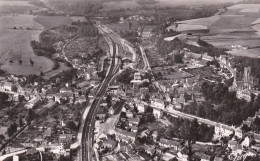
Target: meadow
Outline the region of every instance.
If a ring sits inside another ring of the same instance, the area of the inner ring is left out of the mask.
[[[260,54],[259,53],[260,49],[258,48],[256,49],[241,50],[234,50],[226,52],[228,53],[235,56],[245,56],[253,58],[259,58]]]
[[[46,29],[50,29],[54,27],[57,27],[61,25],[70,25],[72,22],[72,18],[64,16],[36,16],[34,19],[34,21],[42,25]]]
[[[108,2],[103,4],[103,8],[102,11],[118,10],[121,9],[132,9],[142,6],[140,5],[134,1],[120,1],[118,2]]]
[[[128,22],[120,23],[108,24],[107,26],[113,30],[114,31],[120,33],[122,30],[122,32],[131,31],[136,31],[138,28],[139,27],[138,22],[134,21],[132,22],[130,23],[132,23],[131,30],[129,30],[129,24]]]

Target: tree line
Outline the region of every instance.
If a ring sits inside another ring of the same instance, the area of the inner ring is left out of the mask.
[[[164,41],[163,38],[159,38],[157,42],[157,46],[159,54],[163,56],[166,56],[174,50],[181,50],[185,48],[189,49],[192,52],[200,54],[208,53],[209,56],[216,57],[214,56],[218,57],[221,55],[226,55],[226,53],[224,49],[221,49],[210,46],[202,47],[198,47],[193,45],[187,44],[183,42],[177,38],[169,42],[168,41]]]
[[[180,139],[189,140],[194,142],[196,141],[207,142],[211,142],[212,139],[214,134],[214,129],[213,127],[209,127],[205,124],[199,124],[197,120],[196,119],[192,120],[184,119],[180,118],[176,118],[169,115],[165,116],[168,118],[171,123],[173,123],[173,124],[170,129],[170,136],[173,137],[182,138]]]

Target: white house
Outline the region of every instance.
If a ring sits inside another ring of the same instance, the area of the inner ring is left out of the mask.
[[[160,119],[163,115],[163,111],[159,109],[155,109],[154,107],[153,112],[153,114],[156,119]]]
[[[250,142],[251,142],[249,137],[247,135],[247,138],[246,136],[244,140],[241,144],[242,146],[246,148],[248,148],[250,146]]]
[[[139,113],[144,113],[146,109],[146,105],[145,104],[147,103],[143,102],[139,102],[141,103],[137,103],[136,105]]]
[[[238,142],[233,140],[229,140],[228,142],[228,146],[230,149],[234,149],[236,146],[237,148]]]
[[[112,86],[108,87],[107,93],[111,95],[117,95],[117,94],[119,90],[119,86]]]
[[[228,136],[232,134],[233,134],[234,130],[233,128],[226,126],[219,125],[215,126],[215,135],[218,137]]]
[[[164,109],[165,107],[164,101],[159,99],[152,99],[151,101],[151,105],[155,107],[160,109]]]
[[[42,100],[38,97],[35,97],[30,100],[25,104],[25,108],[30,109],[31,109],[38,105],[41,101]]]
[[[116,128],[115,131],[116,136],[117,140],[121,141],[125,141],[129,143],[132,142],[134,142],[136,138],[136,134],[134,132],[130,132],[120,129]]]
[[[235,129],[235,136],[239,137],[237,138],[242,138],[243,134],[242,135],[242,130],[240,129]]]
[[[170,140],[162,138],[158,141],[158,143],[159,145],[165,147],[166,148],[170,148],[170,147],[174,149],[175,151],[179,151],[178,150],[180,147],[180,143],[175,141]]]
[[[47,149],[52,153],[61,155],[68,156],[70,155],[70,150],[69,148],[65,148],[64,145],[65,144],[60,143],[62,144],[51,144],[46,146],[46,150]]]
[[[13,92],[15,88],[15,85],[11,82],[4,82],[4,84],[2,86],[2,90],[8,92]]]
[[[252,149],[248,149],[248,151],[246,153],[247,156],[252,156],[253,157],[257,155],[257,152],[256,151]]]
[[[251,95],[250,91],[244,90],[238,90],[236,94],[236,97],[239,99],[244,99],[249,102],[251,101]]]

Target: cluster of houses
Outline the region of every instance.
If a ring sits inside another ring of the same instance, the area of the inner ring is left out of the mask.
[[[184,52],[184,60],[185,62],[190,64],[195,68],[203,67],[207,66],[207,62],[213,61],[214,59],[214,57],[209,56],[207,53],[201,54],[194,53],[190,51],[189,50],[189,49],[184,48],[182,52]]]
[[[40,86],[36,83],[35,85],[31,85],[27,87],[23,87],[18,83],[13,83],[16,81],[8,81],[4,80],[0,82],[0,92],[4,92],[5,93],[10,94],[10,99],[17,102],[20,100],[19,98],[23,97],[27,102],[26,108],[32,108],[38,104],[44,99],[46,99],[50,101],[52,100],[56,102],[61,103],[62,98],[63,99],[68,101],[71,103],[77,103],[81,104],[86,102],[87,100],[86,96],[85,95],[86,89],[88,89],[92,84],[89,82],[83,85],[84,81],[77,84],[78,88],[73,88],[68,86],[60,88],[59,92],[55,93],[51,92],[54,87],[48,84]]]
[[[54,138],[54,137],[53,133],[51,129],[47,129],[43,132],[42,137],[37,137],[33,139],[29,142],[26,139],[26,134],[21,133],[22,137],[19,138],[20,140],[24,138],[24,141],[20,141],[20,143],[16,142],[13,142],[8,145],[5,149],[5,153],[10,153],[21,152],[21,154],[35,154],[40,152],[45,153],[51,153],[58,156],[62,155],[65,156],[70,156],[70,145],[74,136],[71,134],[61,134]],[[33,133],[29,135],[33,136]],[[47,140],[51,140],[52,141],[47,141]],[[19,159],[19,156],[16,157]]]
[[[162,100],[158,99],[151,100],[151,104],[136,98],[131,101],[133,102],[123,106],[122,111],[123,115],[121,114],[113,130],[106,134],[102,133],[97,140],[97,149],[99,154],[103,160],[146,160],[152,158],[159,158],[163,160],[170,160],[176,157],[179,160],[188,160],[188,154],[184,145],[178,140],[170,140],[165,138],[156,131],[152,131],[148,129],[140,129],[141,120],[146,111],[148,106],[152,107],[154,115],[156,119],[162,119],[162,112],[167,106]],[[230,138],[226,144],[229,155],[228,154],[229,159],[240,158],[245,158],[249,156],[256,156],[260,149],[259,138],[260,140],[260,135],[254,134],[247,136],[244,135],[241,129],[228,126],[221,124],[217,124],[215,127],[215,134],[214,138],[218,140],[223,137]],[[197,157],[204,161],[209,161],[213,159],[217,161],[225,160],[225,156],[217,156],[213,157],[210,155],[200,153],[196,153]],[[143,144],[138,143],[139,138],[144,139],[152,139],[152,142]],[[253,140],[257,143],[252,144]]]
[[[115,126],[112,131],[107,134],[102,133],[97,140],[97,149],[99,154],[103,160],[144,160],[148,160],[156,156],[160,156],[164,160],[169,160],[173,158],[178,156],[187,160],[188,156],[182,153],[178,153],[182,147],[180,143],[176,141],[165,139],[167,138],[159,137],[158,131],[152,131],[148,129],[138,129],[141,122],[142,117],[146,110],[146,105],[142,105],[143,101],[136,105],[137,100],[128,104],[123,107],[122,112]],[[141,145],[137,140],[140,139],[148,139],[148,138],[152,139],[154,143],[146,144]],[[139,151],[142,151],[146,154],[139,153]],[[123,112],[126,115],[122,115]],[[168,149],[166,151],[163,149]],[[137,108],[137,111],[134,110]]]
[[[147,155],[152,156],[159,156],[165,160],[169,160],[175,157],[181,160],[188,160],[188,156],[183,149],[183,147],[178,141],[168,140],[165,138],[160,138],[157,131],[143,130],[139,129],[140,120],[142,120],[142,115],[149,106],[153,109],[152,113],[156,119],[162,119],[164,112],[172,112],[187,107],[193,102],[202,103],[204,99],[200,91],[199,77],[189,77],[177,79],[173,83],[171,82],[153,81],[152,86],[153,92],[150,87],[139,87],[143,82],[142,73],[136,72],[129,88],[125,85],[110,86],[108,92],[110,95],[123,97],[127,99],[127,96],[134,99],[128,100],[130,101],[129,108],[124,107],[122,111],[126,114],[124,117],[120,117],[113,131],[108,135],[102,135],[104,140],[101,139],[99,143],[99,152],[104,160],[123,160],[131,158],[132,152],[135,151],[135,155],[134,158],[138,158],[138,160],[146,160],[145,156],[138,153],[136,149],[141,149],[136,147],[136,141],[140,138],[145,138],[152,137],[154,144],[145,144],[140,146]],[[215,125],[215,133],[214,138],[218,140],[224,137],[229,138],[227,145],[227,150],[229,153],[228,157],[232,160],[233,159],[245,158],[249,156],[256,156],[259,150],[260,146],[258,143],[260,138],[257,133],[247,136],[245,136],[240,128],[236,128],[220,124]],[[207,161],[212,160],[212,156],[204,154],[198,154],[198,157],[202,160]],[[222,57],[220,65],[231,66],[227,58]],[[211,57],[203,56],[199,55],[201,60],[212,61]],[[225,160],[223,156],[216,156],[214,160]],[[117,153],[109,153],[109,155],[103,155],[108,151]],[[132,95],[129,91],[136,91],[136,93]],[[160,147],[167,148],[167,151],[160,149]],[[133,110],[135,106],[137,110],[137,113]],[[229,78],[231,72],[227,71]],[[256,142],[256,144],[252,144],[252,140]],[[148,95],[148,99],[146,99],[146,95]]]
[[[62,88],[62,85],[58,85],[60,77],[55,79],[52,83],[45,84],[41,84],[37,82],[31,83],[26,83],[26,78],[11,76],[5,77],[1,79],[0,84],[0,92],[8,93],[9,97],[9,101],[14,101],[14,109],[19,102],[24,101],[25,103],[23,107],[19,107],[18,111],[22,109],[33,109],[35,113],[40,114],[37,112],[43,113],[46,111],[51,111],[56,108],[65,110],[65,114],[63,111],[62,121],[60,117],[54,119],[52,114],[50,118],[39,123],[34,122],[33,124],[37,124],[34,130],[34,134],[30,134],[26,128],[23,132],[19,135],[18,140],[11,143],[5,148],[5,152],[8,153],[19,151],[29,148],[29,149],[33,148],[42,150],[44,148],[44,152],[48,152],[59,155],[64,155],[66,156],[70,154],[70,145],[71,141],[65,144],[57,139],[52,140],[62,134],[61,130],[63,130],[64,135],[75,135],[75,131],[69,130],[65,123],[71,120],[71,121],[78,122],[77,118],[81,116],[74,116],[79,113],[76,111],[71,112],[70,115],[66,112],[66,110],[70,111],[69,106],[79,106],[87,103],[88,99],[88,96],[94,96],[96,88],[92,88],[97,84],[98,80],[86,80],[83,74],[83,79],[79,79],[72,82],[65,84]],[[19,126],[19,122],[17,123],[18,116],[12,119],[8,119],[8,114],[7,116],[5,108],[1,113],[1,133],[8,139],[7,132],[8,126],[15,121]],[[23,110],[19,115],[25,123],[26,110]],[[52,131],[52,139],[49,139],[49,135],[45,135],[46,127],[48,131]],[[30,148],[28,147],[26,143],[35,145]],[[54,130],[57,132],[53,132],[53,126],[55,126],[59,130]],[[59,119],[60,123],[59,127],[55,125]],[[18,127],[18,131],[19,131],[21,127]]]
[[[236,128],[224,125],[219,124],[215,126],[215,133],[214,138],[217,139],[224,138],[228,138],[227,146],[229,153],[229,159],[233,160],[238,159],[244,159],[249,156],[253,157],[257,156],[260,151],[260,135],[255,133],[249,133],[245,134],[240,128]],[[248,120],[243,123],[248,122],[250,122]],[[251,119],[250,117],[249,120]]]
[[[137,15],[133,15],[126,18],[122,17],[120,17],[120,22],[118,23],[124,23],[126,21],[146,21],[150,22],[154,20],[155,20],[154,16],[147,16]]]

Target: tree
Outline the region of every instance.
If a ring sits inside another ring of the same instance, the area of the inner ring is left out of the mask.
[[[247,124],[243,124],[242,128],[241,129],[246,132],[250,131],[251,130],[250,127],[249,128]]]
[[[5,105],[8,103],[8,98],[9,98],[8,94],[1,92],[0,93],[0,109],[6,107]]]
[[[66,125],[68,128],[74,131],[77,131],[77,127],[74,121],[68,121]]]
[[[138,113],[138,109],[135,103],[134,102],[134,106],[133,104],[134,108],[133,111],[136,113]]]
[[[30,59],[30,63],[32,67],[34,64],[35,63],[31,60],[33,59]]]
[[[183,64],[183,60],[181,59],[183,59],[181,54],[174,54],[174,62],[179,64]]]
[[[12,136],[12,132],[10,127],[8,127],[7,132],[8,137],[10,138]]]
[[[19,127],[22,127],[23,126],[23,122],[21,118],[19,118]]]
[[[190,126],[190,139],[193,141],[197,141],[198,137],[199,124],[198,123],[197,119],[195,119],[191,121]]]
[[[62,156],[62,154],[58,160],[59,161],[70,161],[70,158],[66,156]]]
[[[5,138],[6,137],[2,134],[0,134],[0,144],[2,140],[3,141]]]
[[[129,29],[130,31],[132,27],[132,23],[130,22],[129,22]]]
[[[29,109],[27,113],[27,115],[25,119],[28,124],[34,119],[35,115],[34,111],[31,109]]]
[[[111,95],[107,95],[106,100],[108,106],[109,108],[112,104],[111,99],[112,101],[112,99]]]
[[[16,131],[17,133],[17,125],[18,124],[15,123],[11,124],[11,128],[13,135]]]

